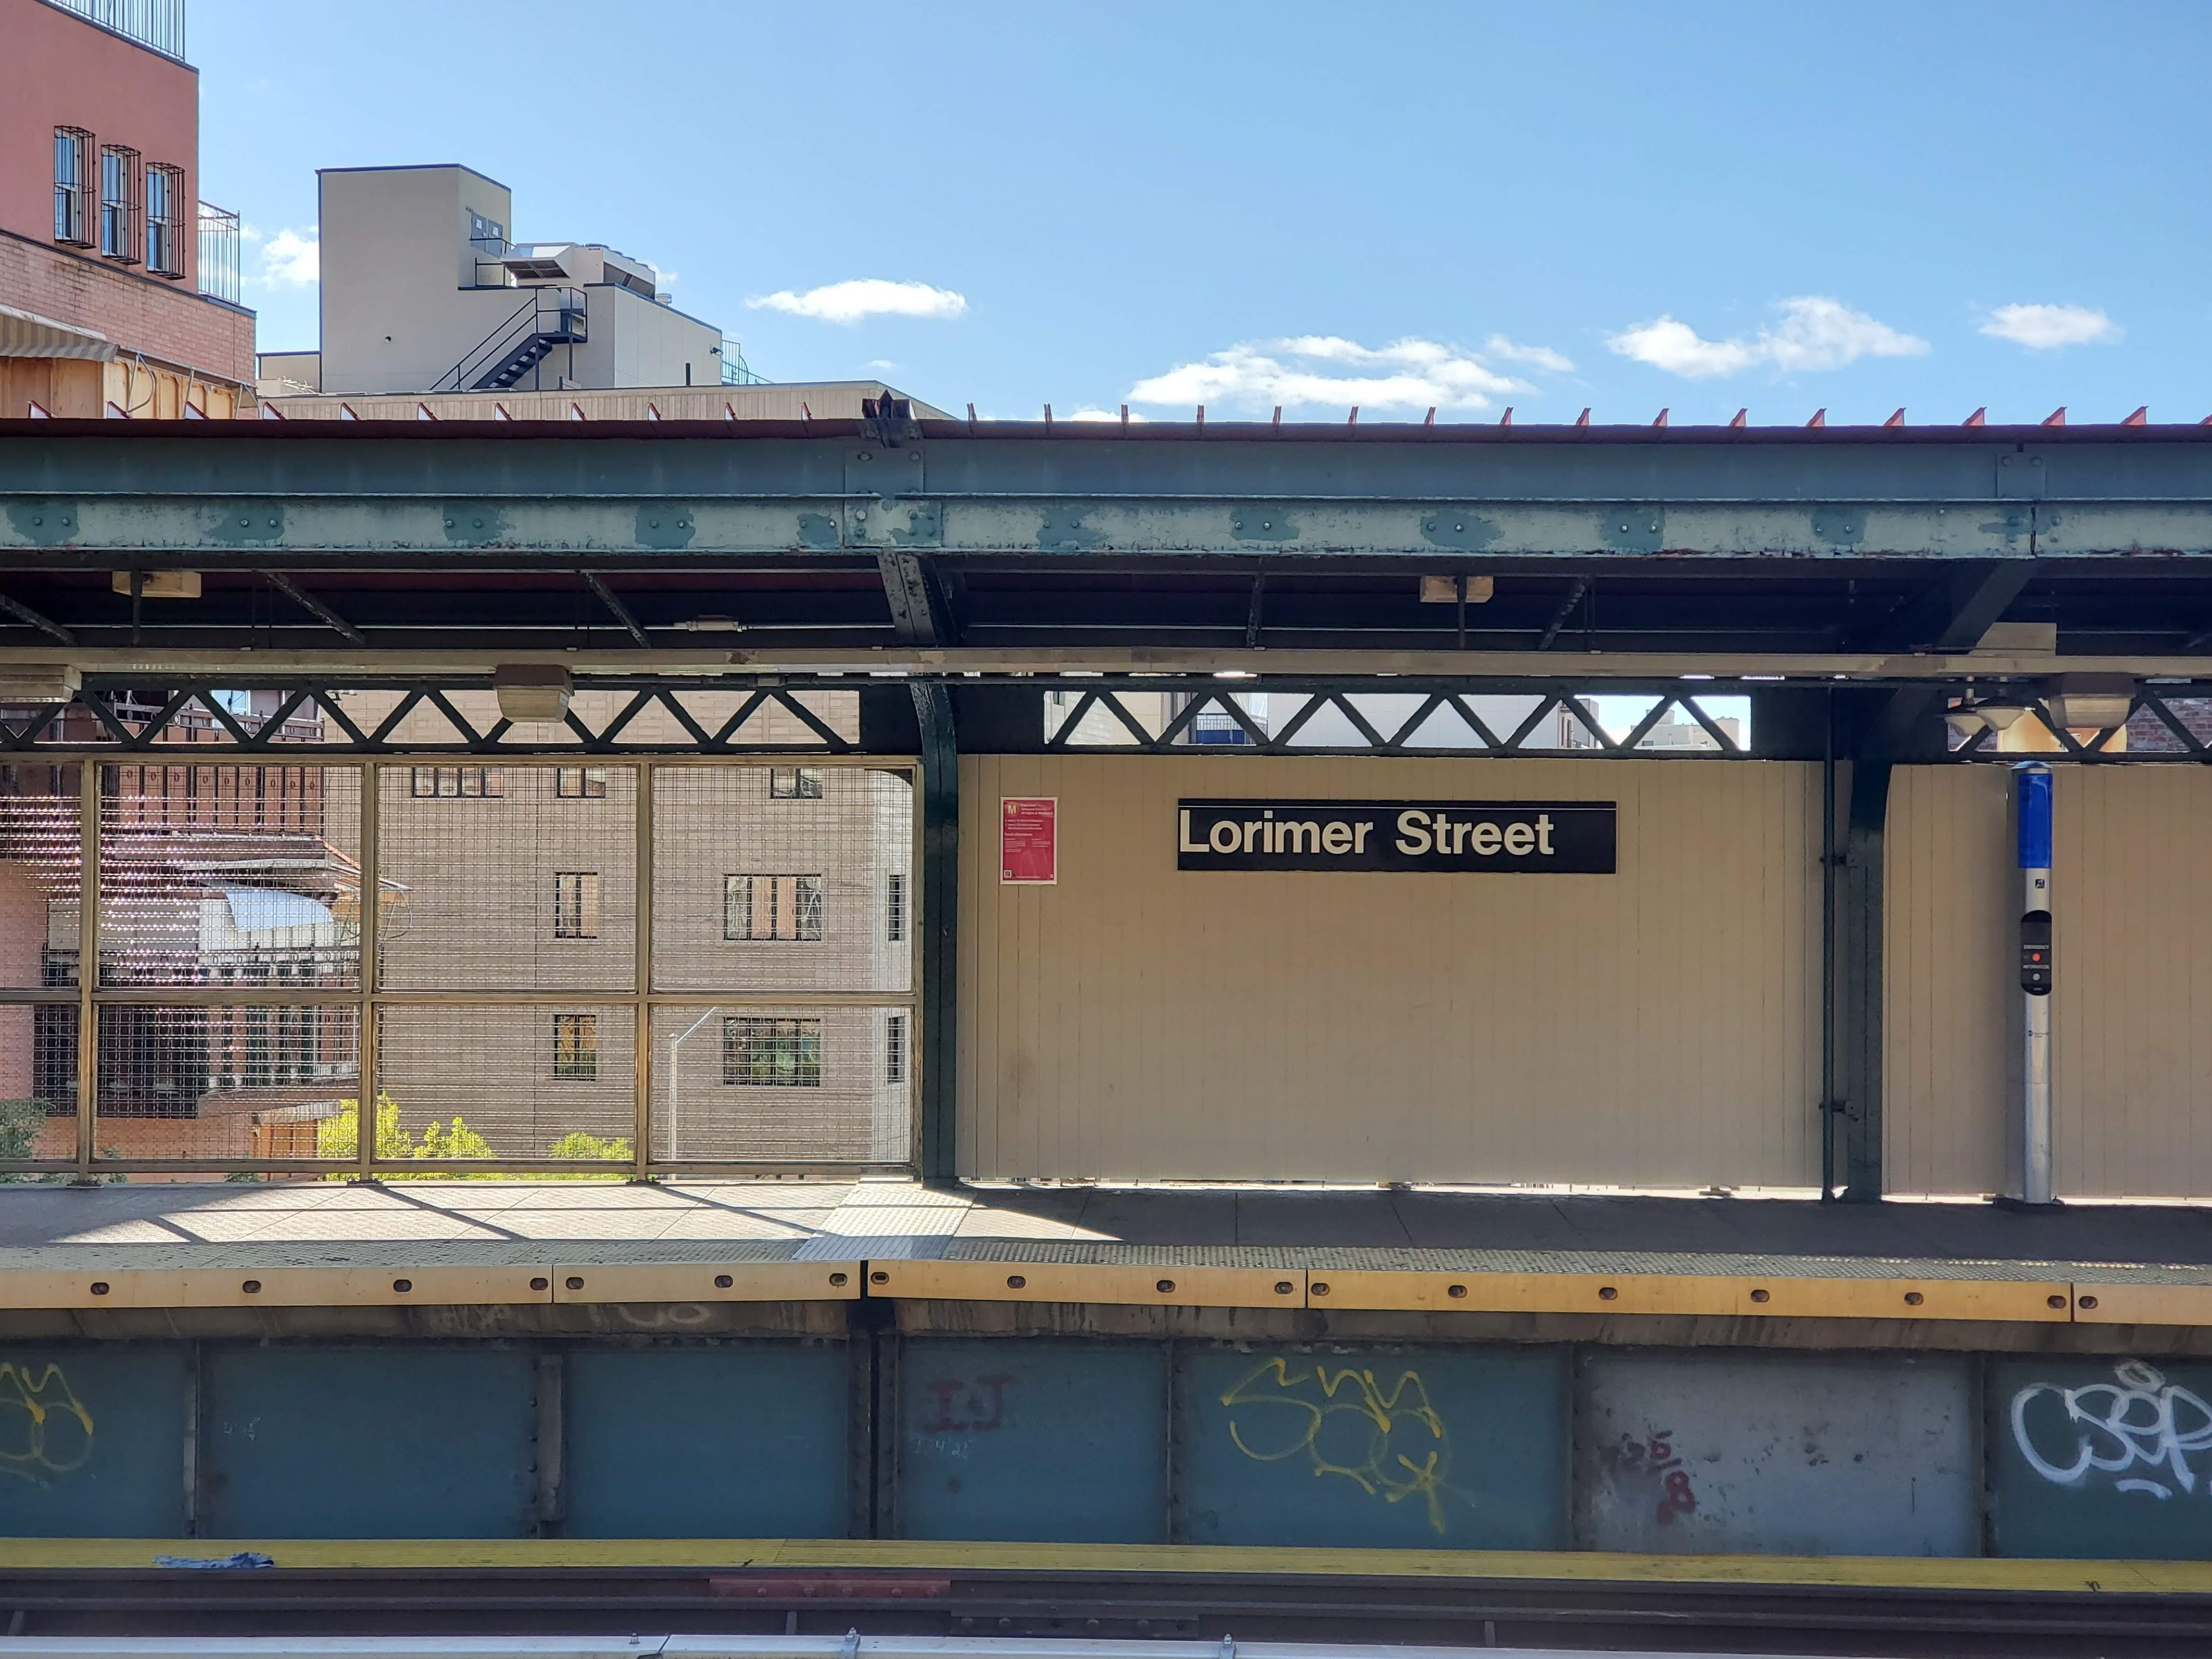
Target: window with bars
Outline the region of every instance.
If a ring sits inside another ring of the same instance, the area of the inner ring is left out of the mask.
[[[821,1019],[737,1017],[725,1019],[723,1029],[723,1080],[726,1085],[749,1086],[819,1087],[822,1081],[822,1023]]]
[[[142,244],[140,185],[140,153],[121,145],[104,145],[100,149],[99,248],[102,256],[126,264],[138,263]]]
[[[598,1016],[590,1014],[556,1014],[554,1018],[554,1076],[558,1079],[595,1081],[599,1076],[598,1034]]]
[[[770,797],[780,799],[822,799],[824,795],[823,773],[820,769],[799,767],[785,768],[770,768]]]
[[[501,798],[505,793],[503,775],[500,769],[477,766],[473,767],[414,767],[410,775],[410,792],[414,798]]]
[[[172,164],[153,163],[146,166],[144,205],[146,267],[150,273],[179,279],[185,275],[185,200],[183,168]]]
[[[724,939],[732,940],[820,942],[823,937],[823,878],[817,874],[729,874],[725,878]]]
[[[605,768],[561,767],[556,769],[556,797],[562,799],[604,799],[607,792],[607,775]]]
[[[886,882],[885,939],[888,943],[902,943],[906,937],[906,877],[903,872],[888,872]]]
[[[556,872],[555,936],[559,939],[590,939],[599,936],[601,878],[598,872]]]
[[[91,167],[94,137],[88,131],[73,127],[54,128],[53,177],[54,203],[53,240],[58,243],[73,246],[90,246]]]
[[[907,1079],[908,1048],[908,1015],[902,1012],[894,1012],[886,1015],[884,1082],[888,1085],[902,1085]]]

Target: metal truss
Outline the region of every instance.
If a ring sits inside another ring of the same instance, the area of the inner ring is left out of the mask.
[[[1267,686],[1165,693],[1185,701],[1162,725],[1150,725],[1126,702],[1129,691],[1100,688],[1083,690],[1042,745],[1048,751],[1135,749],[1152,753],[1188,753],[1191,750],[1264,755],[1524,756],[1653,758],[1672,754],[1747,758],[1751,749],[1700,707],[1696,695],[1661,694],[1624,736],[1614,738],[1597,716],[1590,695],[1566,688],[1540,690],[1526,710],[1513,709],[1510,724],[1486,717],[1462,689],[1388,688],[1368,682],[1359,690],[1271,690]],[[1280,723],[1256,719],[1248,701],[1255,696],[1296,698],[1300,706]],[[1355,736],[1348,744],[1310,737],[1317,720],[1338,715]],[[1662,745],[1650,740],[1661,726],[1693,725],[1704,742]],[[1397,705],[1418,698],[1412,713],[1378,711],[1378,696]],[[1102,738],[1092,711],[1110,716],[1114,725]]]
[[[455,692],[490,690],[489,678],[396,683],[350,682],[342,688],[302,684],[263,688],[234,680],[195,680],[166,686],[150,696],[140,690],[87,685],[68,703],[44,704],[12,717],[0,708],[0,753],[82,747],[167,755],[182,743],[230,753],[300,755],[505,754],[545,750],[550,744],[542,726],[524,732],[502,717],[480,727],[455,703]],[[742,694],[736,710],[707,721],[684,702],[684,684],[635,684],[613,681],[586,684],[630,694],[608,720],[595,726],[571,708],[562,720],[576,753],[632,755],[854,754],[861,751],[858,741],[839,732],[791,689],[749,684],[704,688]],[[343,693],[359,690],[398,693],[398,700],[371,721],[356,721],[343,708]],[[804,742],[769,742],[747,731],[757,717],[786,714],[811,734]],[[684,735],[680,741],[648,741],[625,734],[655,709],[672,718]],[[232,702],[239,691],[271,690],[281,698],[269,713],[241,713]],[[426,710],[450,726],[451,737],[432,739],[416,735]],[[853,690],[825,680],[815,695]],[[568,752],[572,744],[555,738],[550,746]]]
[[[2036,696],[2007,707],[2019,710],[2012,724],[2001,732],[1984,722],[1980,729],[1963,735],[1954,729],[1950,734],[1948,758],[1954,761],[1998,761],[2009,763],[2028,757],[2099,763],[2191,761],[2212,763],[2212,685],[2185,688],[2138,688],[2125,723],[2102,728],[2068,727],[2049,697]]]

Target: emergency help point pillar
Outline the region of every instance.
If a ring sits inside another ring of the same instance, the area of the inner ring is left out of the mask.
[[[2025,1205],[2048,1206],[2055,1201],[2052,1166],[2051,994],[2054,982],[2051,876],[2053,828],[2053,774],[2047,764],[2028,762],[2014,769],[2014,814],[2021,897],[2018,970],[2023,1007],[2022,1090],[2017,1116],[2019,1190],[2010,1195]]]

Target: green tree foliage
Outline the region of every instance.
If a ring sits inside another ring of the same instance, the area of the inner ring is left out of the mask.
[[[417,1141],[401,1126],[399,1104],[389,1096],[380,1094],[375,1112],[375,1156],[380,1164],[411,1160],[448,1162],[492,1159],[497,1155],[488,1139],[457,1115],[447,1122],[431,1120]],[[567,1160],[602,1160],[625,1164],[633,1158],[634,1141],[628,1138],[605,1138],[576,1130],[559,1137],[548,1147],[548,1158]],[[317,1124],[317,1157],[341,1162],[352,1163],[358,1152],[358,1102],[343,1100],[337,1115]],[[428,1170],[416,1176],[387,1170],[386,1179],[590,1179],[575,1172],[551,1171],[532,1176],[451,1176]],[[4,1133],[4,1118],[0,1118],[0,1133]]]

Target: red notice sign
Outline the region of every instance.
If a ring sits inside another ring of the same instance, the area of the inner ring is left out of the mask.
[[[1001,798],[1002,884],[1056,884],[1056,798]]]

